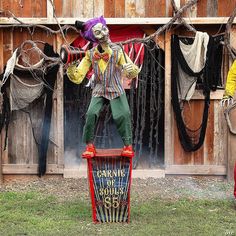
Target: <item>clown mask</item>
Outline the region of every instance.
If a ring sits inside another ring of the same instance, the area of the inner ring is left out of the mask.
[[[97,40],[100,43],[104,43],[108,41],[109,37],[109,30],[106,26],[101,23],[98,23],[92,27],[92,31],[94,36]]]

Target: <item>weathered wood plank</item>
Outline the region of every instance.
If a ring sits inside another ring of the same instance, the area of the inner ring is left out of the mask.
[[[93,18],[94,14],[94,5],[93,1],[84,1],[83,4],[83,16],[86,18]]]
[[[63,3],[61,2],[64,0],[54,0],[54,4],[57,17],[62,17],[62,11],[63,11],[62,7],[61,7]],[[81,15],[80,17],[82,17]]]
[[[206,132],[204,146],[204,156],[203,154],[204,164],[207,165],[207,164],[210,165],[217,164],[217,161],[215,157],[214,142],[215,123],[215,119],[214,121],[215,116],[214,113],[215,113],[214,106],[214,101],[211,101],[208,113],[207,129]],[[217,100],[216,102],[218,102]]]
[[[3,174],[37,174],[38,172],[38,165],[34,164],[35,165],[27,164],[3,164],[2,166],[3,170]],[[55,164],[48,164],[47,167],[46,174],[63,174],[63,166]]]
[[[171,0],[166,0],[166,17],[168,17],[169,15],[169,17],[173,16],[173,8],[171,2]],[[179,10],[180,7],[180,0],[175,0],[176,5]]]
[[[11,5],[11,9],[10,11],[14,13],[15,16],[20,17],[24,16],[23,13],[23,11],[26,6],[23,5],[25,4],[21,1],[20,1],[14,0],[16,1],[9,1]],[[31,16],[33,15],[28,15]]]
[[[195,130],[199,129],[202,121],[201,117],[202,117],[204,106],[203,101],[195,100],[197,101],[192,101],[191,100],[190,105],[186,104],[188,106],[189,110],[190,111],[185,111],[187,112],[183,114],[189,113],[191,114],[190,119],[191,120],[186,121],[184,117],[184,119],[186,122],[186,126],[191,129],[194,130]],[[204,159],[203,154],[204,154],[203,151],[204,143],[199,149],[194,152],[192,152],[193,156],[193,160],[194,164],[203,164]],[[200,137],[198,136],[197,136],[198,138]],[[198,115],[195,114],[197,113]]]
[[[158,0],[160,1],[152,0],[148,0],[150,1],[146,1],[145,8],[145,16],[148,17],[162,17],[166,15],[166,0]]]
[[[69,1],[63,0],[61,7],[62,5],[62,17],[72,17],[72,8],[71,10],[72,6],[71,1]]]
[[[207,6],[208,0],[201,0],[200,4],[197,4],[197,17],[206,17],[207,15]]]
[[[172,162],[176,165],[191,164],[193,164],[193,156],[191,152],[185,152],[180,142],[178,131],[176,123],[176,121],[175,119],[174,126],[174,162]]]
[[[182,15],[183,17],[190,18],[190,17],[192,18],[197,16],[197,11],[198,5],[196,4],[194,5],[190,8],[185,11]],[[183,7],[188,1],[189,0],[180,0],[180,6]],[[190,21],[191,23],[191,18]]]
[[[76,18],[77,17],[84,17],[84,7],[83,5],[84,1],[82,0],[72,0],[71,2],[72,8],[71,6],[72,12],[72,17]]]
[[[211,100],[220,100],[223,96],[224,90],[215,90],[217,91],[212,91],[210,92],[210,96]],[[200,91],[196,90],[193,95],[191,99],[192,100],[204,100],[204,94],[203,96],[202,91]]]
[[[32,14],[32,0],[28,0],[30,1],[27,1],[27,4],[25,1],[21,1],[22,7],[22,16],[25,17],[30,17],[34,16]]]
[[[194,164],[202,164],[204,163],[203,154],[203,146],[197,150],[193,152],[186,152],[183,148],[180,142],[176,123],[175,121],[175,128],[174,133],[175,131],[175,136],[174,141],[175,145],[174,149],[175,149],[174,159],[174,163],[177,164],[189,164],[187,165]],[[195,100],[197,101],[190,101],[189,103],[185,103],[184,105],[183,114],[183,119],[187,127],[193,130],[195,130],[199,128],[201,123],[201,119],[200,116],[196,116],[196,112],[198,112],[198,114],[202,114],[203,112],[203,102],[199,100]]]
[[[45,1],[39,0],[33,0],[32,5],[32,16],[35,17],[47,17],[47,8],[46,1],[44,0]]]
[[[115,3],[115,17],[121,18],[119,17],[125,17],[125,0],[116,0]]]
[[[145,17],[145,0],[136,0],[136,17]]]
[[[152,25],[162,25],[167,23],[172,19],[169,17],[147,17],[119,18],[105,16],[106,18],[107,24],[112,25],[145,25],[143,24]],[[226,24],[228,20],[228,17],[194,17],[188,18],[190,17],[185,17],[184,19],[187,23],[195,25],[213,25]],[[40,18],[22,17],[24,18],[19,18],[20,20],[26,24],[36,24],[53,25],[57,25],[57,23],[55,19],[48,19],[44,17]],[[58,22],[61,24],[74,24],[75,20],[79,20],[83,21],[88,19],[87,18],[79,17],[81,18],[68,17],[64,16],[66,17],[58,17]],[[0,25],[12,24],[16,24],[16,22],[13,18],[1,17],[0,18]],[[236,19],[234,19],[233,24],[236,24]],[[173,23],[178,25],[178,22]]]
[[[219,17],[224,16],[225,16],[229,17],[232,13],[235,7],[236,7],[236,3],[235,0],[228,0],[226,1],[222,0],[218,0],[218,15]]]
[[[207,16],[210,17],[215,17],[217,16],[218,8],[218,0],[208,0],[207,3]]]
[[[126,0],[125,3],[125,17],[130,18],[135,17],[136,15],[136,9],[135,0]]]
[[[215,101],[214,104],[214,142],[213,146],[214,152],[214,157],[216,164],[221,165],[226,165],[227,161],[227,125],[224,116],[223,112],[223,108],[220,105],[219,101]]]
[[[226,175],[226,166],[222,165],[223,166],[219,165],[170,165],[172,166],[167,166],[165,170],[165,174],[167,175],[171,174],[188,175]]]
[[[174,161],[174,151],[173,146],[174,148],[173,139],[173,134],[174,136],[173,127],[173,120],[173,115],[171,101],[171,36],[172,32],[171,30],[166,32],[165,37],[165,94],[164,102],[165,118],[165,129],[164,127],[165,139],[164,147],[165,153],[165,165],[171,165]]]
[[[64,104],[63,87],[64,83],[63,76],[63,68],[64,67],[60,66],[57,76],[57,128],[57,142],[58,146],[57,149],[57,164],[62,165],[64,165]]]
[[[94,11],[93,9],[94,13],[94,17],[97,17],[105,14],[104,11],[104,0],[94,0]]]
[[[51,3],[51,1],[52,1],[56,9],[56,4],[55,6],[54,0],[47,0],[47,6],[46,4],[47,13],[46,14],[47,18],[52,19],[53,19],[54,16],[53,7]],[[56,15],[57,17],[57,12]],[[55,8],[55,12],[56,10]]]
[[[115,0],[104,0],[104,17],[108,18],[115,17]]]

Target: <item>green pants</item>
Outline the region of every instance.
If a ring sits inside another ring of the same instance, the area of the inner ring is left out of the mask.
[[[121,96],[111,100],[109,100],[111,108],[113,118],[115,122],[118,131],[124,143],[124,145],[131,145],[132,143],[132,135],[131,122],[130,111],[126,96],[127,95],[123,94]],[[105,98],[101,97],[92,97],[88,110],[86,114],[86,121],[83,132],[83,141],[86,143],[93,142],[94,136],[95,125],[102,107],[105,100]]]

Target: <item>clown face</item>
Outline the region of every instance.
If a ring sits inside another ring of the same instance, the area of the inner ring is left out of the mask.
[[[106,26],[101,23],[98,23],[92,27],[93,34],[96,39],[97,39],[99,43],[103,43],[108,41],[109,37],[109,30]]]

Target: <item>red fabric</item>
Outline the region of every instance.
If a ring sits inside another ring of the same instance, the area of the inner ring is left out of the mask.
[[[234,171],[234,196],[236,200],[236,164],[235,162]]]

